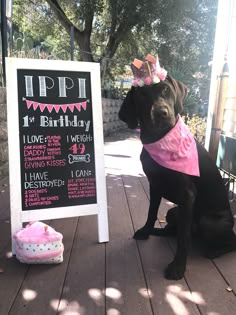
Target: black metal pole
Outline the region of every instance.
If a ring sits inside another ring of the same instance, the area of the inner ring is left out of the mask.
[[[71,59],[73,62],[74,58],[74,26],[71,26],[70,31],[70,51]]]
[[[13,47],[13,35],[12,22],[12,18],[13,4],[14,0],[6,0],[6,11],[7,27],[7,31],[8,35],[7,37],[8,41],[7,42],[8,48],[7,55],[10,56],[12,55]]]
[[[5,59],[7,56],[7,27],[6,10],[6,0],[1,0],[1,35],[2,53],[2,62],[3,76],[4,86],[6,82],[6,72],[5,63]]]

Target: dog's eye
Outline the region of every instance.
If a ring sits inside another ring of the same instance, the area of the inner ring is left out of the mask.
[[[169,91],[169,87],[167,85],[165,86],[164,86],[162,91],[163,93],[167,93]]]

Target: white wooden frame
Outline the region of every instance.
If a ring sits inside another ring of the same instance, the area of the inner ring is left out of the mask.
[[[99,242],[105,242],[109,241],[106,188],[104,160],[103,130],[102,113],[100,75],[100,65],[96,63],[65,61],[10,58],[6,58],[7,93],[8,131],[9,161],[10,198],[11,216],[11,232],[13,237],[15,232],[22,228],[22,223],[39,220],[44,220],[97,214],[98,222],[98,238]],[[96,186],[97,194],[97,203],[88,205],[74,206],[22,211],[21,188],[20,155],[19,120],[18,103],[17,75],[17,69],[52,70],[71,71],[90,72],[91,78],[91,95],[93,107],[93,119],[94,139],[95,161]],[[13,255],[15,252],[14,239],[12,236],[12,245]]]

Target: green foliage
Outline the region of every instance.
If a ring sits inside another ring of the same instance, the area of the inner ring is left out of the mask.
[[[70,59],[70,37],[52,13],[46,1],[41,1],[37,0],[33,1],[27,1],[23,4],[21,0],[15,0],[13,10],[13,22],[15,31],[13,37],[13,56],[29,58],[49,58],[66,60]],[[75,57],[79,54],[75,52]]]
[[[184,101],[184,110],[185,112],[194,111],[194,108],[197,107],[200,102],[200,100],[195,90],[194,90],[196,82],[196,79],[192,76],[192,72],[190,66],[186,65],[181,66],[180,64],[172,66],[170,69],[167,69],[169,74],[177,80],[182,82],[186,85],[188,89],[188,93]]]
[[[70,29],[73,24],[75,32],[75,60],[97,61],[101,63],[102,75],[104,85],[126,72],[125,67],[135,58],[143,59],[148,52],[154,55],[158,53],[161,64],[176,78],[184,82],[190,88],[190,95],[187,100],[187,104],[194,104],[200,98],[208,97],[209,71],[208,63],[212,57],[217,5],[217,0],[129,0],[44,0],[14,0],[13,15],[14,28],[21,34],[32,40],[33,49],[39,46],[40,50],[57,59],[70,59]],[[24,45],[19,42],[14,42],[14,49],[23,49],[18,45]],[[202,74],[197,78],[195,73]],[[204,89],[205,97],[201,96]]]
[[[183,118],[185,122],[188,126],[191,132],[197,140],[197,141],[203,145],[205,144],[206,125],[206,118],[203,118],[195,114],[191,116],[188,114],[184,116],[183,117]]]
[[[195,95],[194,94],[194,93],[190,91],[187,95],[184,101],[184,108],[185,112],[191,111],[192,108],[198,106],[198,105],[200,102],[199,98]]]
[[[45,1],[34,0],[32,1],[28,0],[26,1],[18,0],[14,0],[13,5],[13,22],[15,30],[21,33],[30,35],[35,41],[40,41],[48,36],[47,35],[53,32],[55,24],[56,22],[58,25],[58,22],[52,15],[49,10],[49,8]]]

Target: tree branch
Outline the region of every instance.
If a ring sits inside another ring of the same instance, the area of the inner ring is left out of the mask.
[[[75,40],[77,43],[80,49],[80,56],[83,61],[93,61],[93,59],[90,44],[90,38],[92,30],[92,25],[94,13],[92,10],[92,14],[88,14],[85,18],[85,29],[82,31],[79,30],[67,17],[61,6],[59,4],[57,0],[46,0],[62,25],[63,25],[67,33],[70,35],[71,29],[72,26],[74,29],[74,34]]]
[[[58,18],[60,22],[64,27],[69,34],[70,32],[70,30],[71,26],[75,27],[73,23],[69,20],[63,10],[59,4],[57,0],[46,0],[50,6],[51,8]],[[76,28],[78,32],[80,32],[79,29]]]

